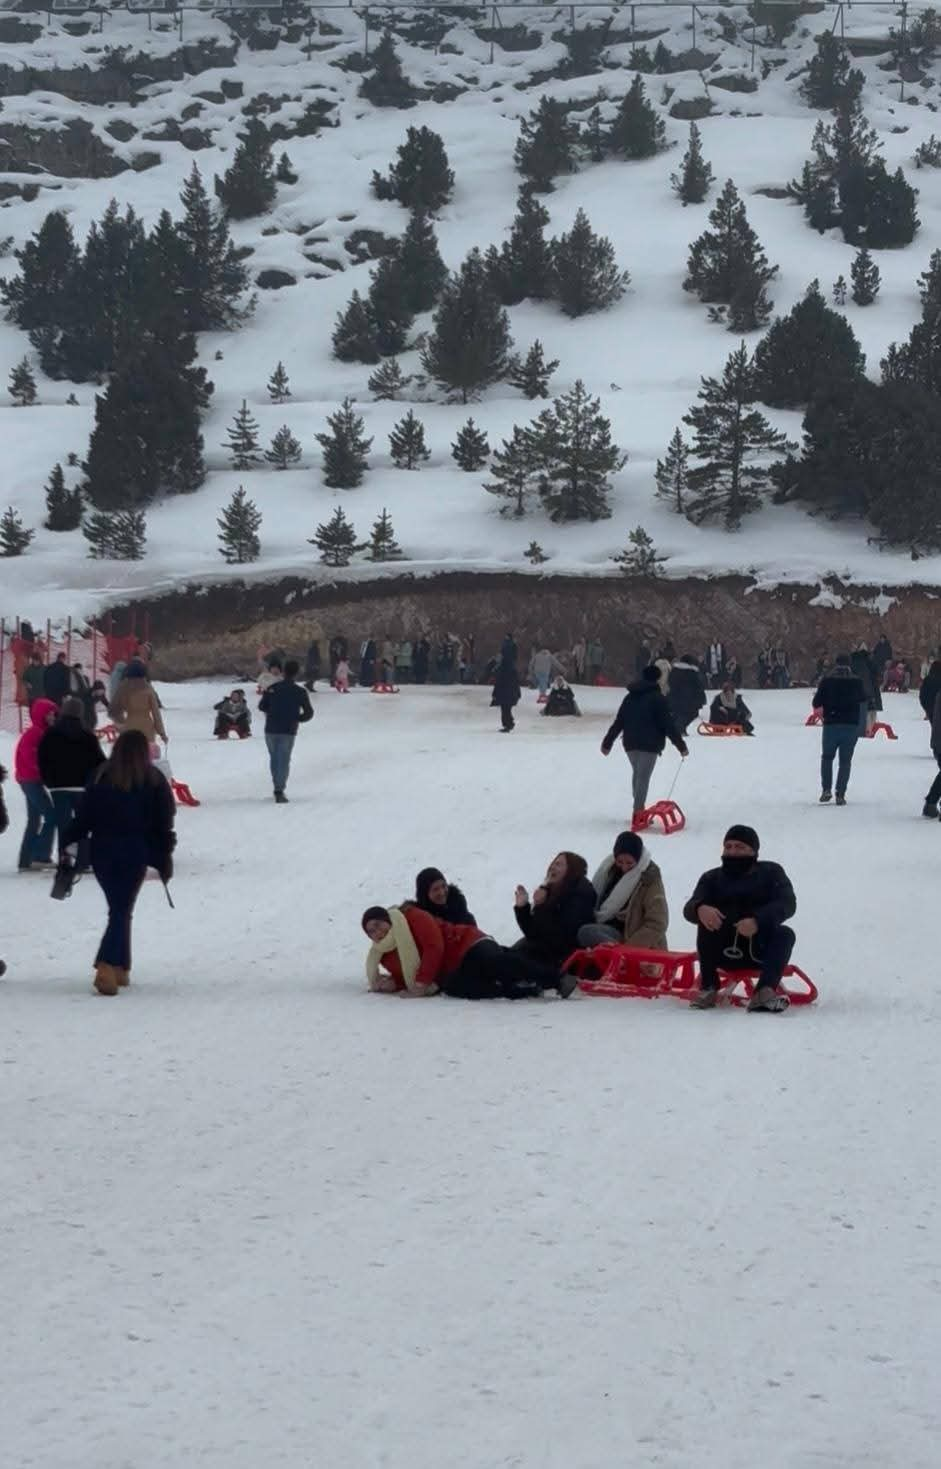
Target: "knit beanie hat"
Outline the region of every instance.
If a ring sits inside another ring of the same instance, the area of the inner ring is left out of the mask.
[[[390,916],[388,910],[380,906],[374,906],[367,909],[364,913],[361,920],[361,925],[365,931],[367,923],[375,920],[379,920],[387,923],[391,922]]]
[[[659,683],[660,679],[660,670],[654,665],[649,665],[642,670],[641,676],[644,681],[652,683]]]
[[[639,861],[643,853],[643,842],[637,834],[630,831],[626,831],[619,834],[615,841],[613,851],[614,858],[623,855],[628,855],[633,858],[635,862]]]
[[[737,824],[730,827],[724,837],[724,842],[735,841],[748,845],[757,855],[760,845],[758,835],[754,829],[749,826],[741,824]]]

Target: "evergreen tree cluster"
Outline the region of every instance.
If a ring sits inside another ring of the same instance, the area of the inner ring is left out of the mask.
[[[907,341],[898,345],[893,343],[881,365],[883,384],[895,386],[902,390],[907,386],[922,390],[934,396],[936,403],[941,394],[941,250],[935,250],[930,258],[928,267],[919,278],[919,289],[922,311],[920,320],[914,325]]]
[[[404,350],[415,315],[432,307],[438,299],[448,273],[441,258],[432,221],[426,212],[416,209],[412,214],[404,235],[380,260],[371,275],[370,288],[365,299],[355,290],[346,309],[338,315],[332,338],[333,354],[339,361],[377,364],[384,357],[393,356]]]
[[[146,522],[144,510],[136,509],[111,511],[94,510],[83,523],[82,530],[89,545],[89,556],[95,559],[109,559],[135,561],[143,559],[146,543]]]
[[[0,518],[0,558],[10,558],[20,556],[26,551],[36,532],[25,527],[19,514],[14,507],[9,506]]]
[[[700,300],[713,305],[716,318],[727,320],[729,330],[739,333],[754,330],[767,322],[773,305],[767,295],[767,287],[779,268],[770,265],[754,231],[748,221],[745,207],[732,180],[728,180],[709,216],[709,227],[691,246],[683,289],[697,294]]]
[[[257,117],[251,117],[241,135],[231,164],[221,179],[216,177],[214,183],[215,192],[229,218],[240,220],[254,217],[267,213],[274,202],[277,190],[276,168],[273,157],[270,137],[264,123]],[[281,173],[296,182],[285,153],[279,166]]]
[[[386,177],[374,171],[372,178],[372,191],[379,199],[396,200],[410,210],[434,215],[450,200],[454,187],[454,175],[441,137],[428,127],[408,128],[405,142],[397,149],[397,158]]]
[[[611,241],[595,234],[584,210],[578,209],[570,231],[548,241],[543,231],[550,218],[529,184],[519,189],[517,212],[508,239],[499,250],[492,246],[485,257],[489,279],[503,305],[514,305],[525,299],[556,299],[565,314],[574,317],[609,306],[620,299],[630,282],[629,273],[619,268]]]
[[[640,160],[652,157],[666,148],[665,125],[657,110],[647,99],[645,85],[640,75],[635,75],[611,122],[605,126],[597,106],[593,107],[583,130],[570,115],[572,105],[543,95],[533,112],[522,120],[514,156],[517,169],[536,193],[552,192],[556,177],[576,171],[580,159],[586,156],[594,163],[611,156],[629,160]]]
[[[502,500],[501,513],[522,518],[535,495],[554,522],[603,519],[611,515],[608,499],[611,475],[623,467],[626,457],[612,440],[610,421],[601,414],[599,399],[590,397],[580,379],[570,392],[559,397],[527,427],[514,426],[512,434],[493,455],[486,490]]]

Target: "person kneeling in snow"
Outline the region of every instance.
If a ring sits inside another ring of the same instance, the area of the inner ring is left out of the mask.
[[[554,681],[546,702],[542,710],[542,714],[548,716],[580,716],[581,712],[577,705],[573,691],[560,674]]]
[[[777,863],[758,860],[759,838],[753,828],[735,824],[727,831],[723,844],[721,866],[704,873],[684,909],[684,916],[697,926],[697,947],[701,976],[701,992],[691,1001],[692,1008],[707,1009],[716,1006],[720,971],[759,969],[759,981],[747,1008],[752,1011],[780,1012],[787,1008],[788,1000],[776,992],[795,943],[795,934],[785,923],[797,910],[793,888],[783,868]]]
[[[754,728],[751,719],[751,712],[733,683],[727,680],[723,683],[720,691],[711,703],[709,719],[710,724],[723,726],[734,725],[740,726],[745,734],[750,736],[754,734]]]
[[[455,925],[476,927],[476,920],[469,910],[465,896],[457,886],[449,883],[438,869],[430,867],[420,871],[416,878],[416,890],[415,905],[434,917]]]
[[[645,949],[666,950],[669,913],[661,872],[637,833],[624,831],[616,838],[612,856],[602,862],[592,879],[598,905],[592,923],[584,924],[578,931],[577,940],[580,948],[615,943]]]
[[[548,989],[557,989],[562,998],[568,998],[576,986],[575,976],[560,974],[558,969],[502,947],[474,926],[445,923],[412,904],[407,909],[371,907],[363,914],[362,927],[372,942],[365,964],[370,991],[427,996],[441,992],[449,996],[474,1000],[493,998],[520,999],[536,997]]]
[[[251,735],[251,715],[242,689],[233,689],[228,696],[214,706],[216,717],[213,733],[216,738],[222,740],[227,739],[230,731],[234,730],[241,740]]]

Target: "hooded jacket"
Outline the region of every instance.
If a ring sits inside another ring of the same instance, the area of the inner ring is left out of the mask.
[[[682,755],[687,753],[686,745],[677,731],[667,701],[655,683],[642,680],[631,685],[603,742],[602,749],[609,752],[619,734],[626,751],[638,750],[661,754],[668,738]]]
[[[37,783],[42,781],[38,757],[39,744],[47,730],[47,718],[49,714],[57,714],[57,708],[54,702],[47,698],[36,698],[30,709],[30,723],[17,742],[14,754],[14,778],[19,783]]]
[[[44,731],[38,746],[38,764],[42,781],[49,789],[84,789],[90,777],[106,760],[97,738],[84,725],[79,718],[71,715],[62,715],[51,728]]]

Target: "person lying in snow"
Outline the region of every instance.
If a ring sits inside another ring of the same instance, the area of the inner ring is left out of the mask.
[[[554,681],[546,702],[542,710],[542,714],[548,716],[580,716],[581,712],[577,705],[573,691],[560,674]]]
[[[432,866],[420,871],[415,880],[415,905],[432,916],[454,925],[476,927],[476,920],[469,910],[465,896],[457,886],[448,883],[441,871]]]
[[[666,950],[669,912],[661,873],[638,834],[626,830],[615,839],[613,854],[602,862],[591,880],[597,903],[593,922],[583,925],[577,933],[578,947],[585,948],[612,943],[625,944],[637,948]]]
[[[732,682],[727,679],[723,684],[720,691],[713,700],[710,707],[709,722],[715,725],[739,725],[746,735],[752,736],[754,732],[750,710]]]
[[[233,689],[228,696],[214,706],[216,717],[213,733],[217,739],[227,739],[230,731],[234,730],[241,740],[251,735],[251,715],[242,689]]]
[[[560,965],[578,948],[578,934],[583,925],[592,921],[596,902],[595,892],[587,877],[587,865],[584,858],[571,852],[562,852],[555,857],[549,866],[543,884],[535,889],[531,901],[525,888],[517,885],[514,903],[516,921],[524,936],[515,946],[516,950],[542,962]]]
[[[703,874],[683,911],[688,921],[697,925],[697,946],[701,976],[701,991],[691,1002],[692,1008],[707,1009],[716,1006],[719,983],[718,970],[759,969],[760,977],[748,1010],[777,1013],[787,1008],[787,998],[776,992],[794,946],[795,934],[785,923],[797,910],[793,888],[783,868],[777,863],[758,860],[759,838],[754,829],[744,825],[732,825],[723,840],[721,866]]]
[[[520,999],[537,997],[550,988],[557,990],[561,998],[568,998],[578,984],[573,975],[562,975],[556,966],[544,964],[514,950],[504,948],[474,926],[446,923],[412,904],[405,909],[370,906],[362,916],[362,927],[372,943],[366,959],[367,988],[373,992],[431,996],[440,992],[452,997],[476,1000],[493,998]]]

